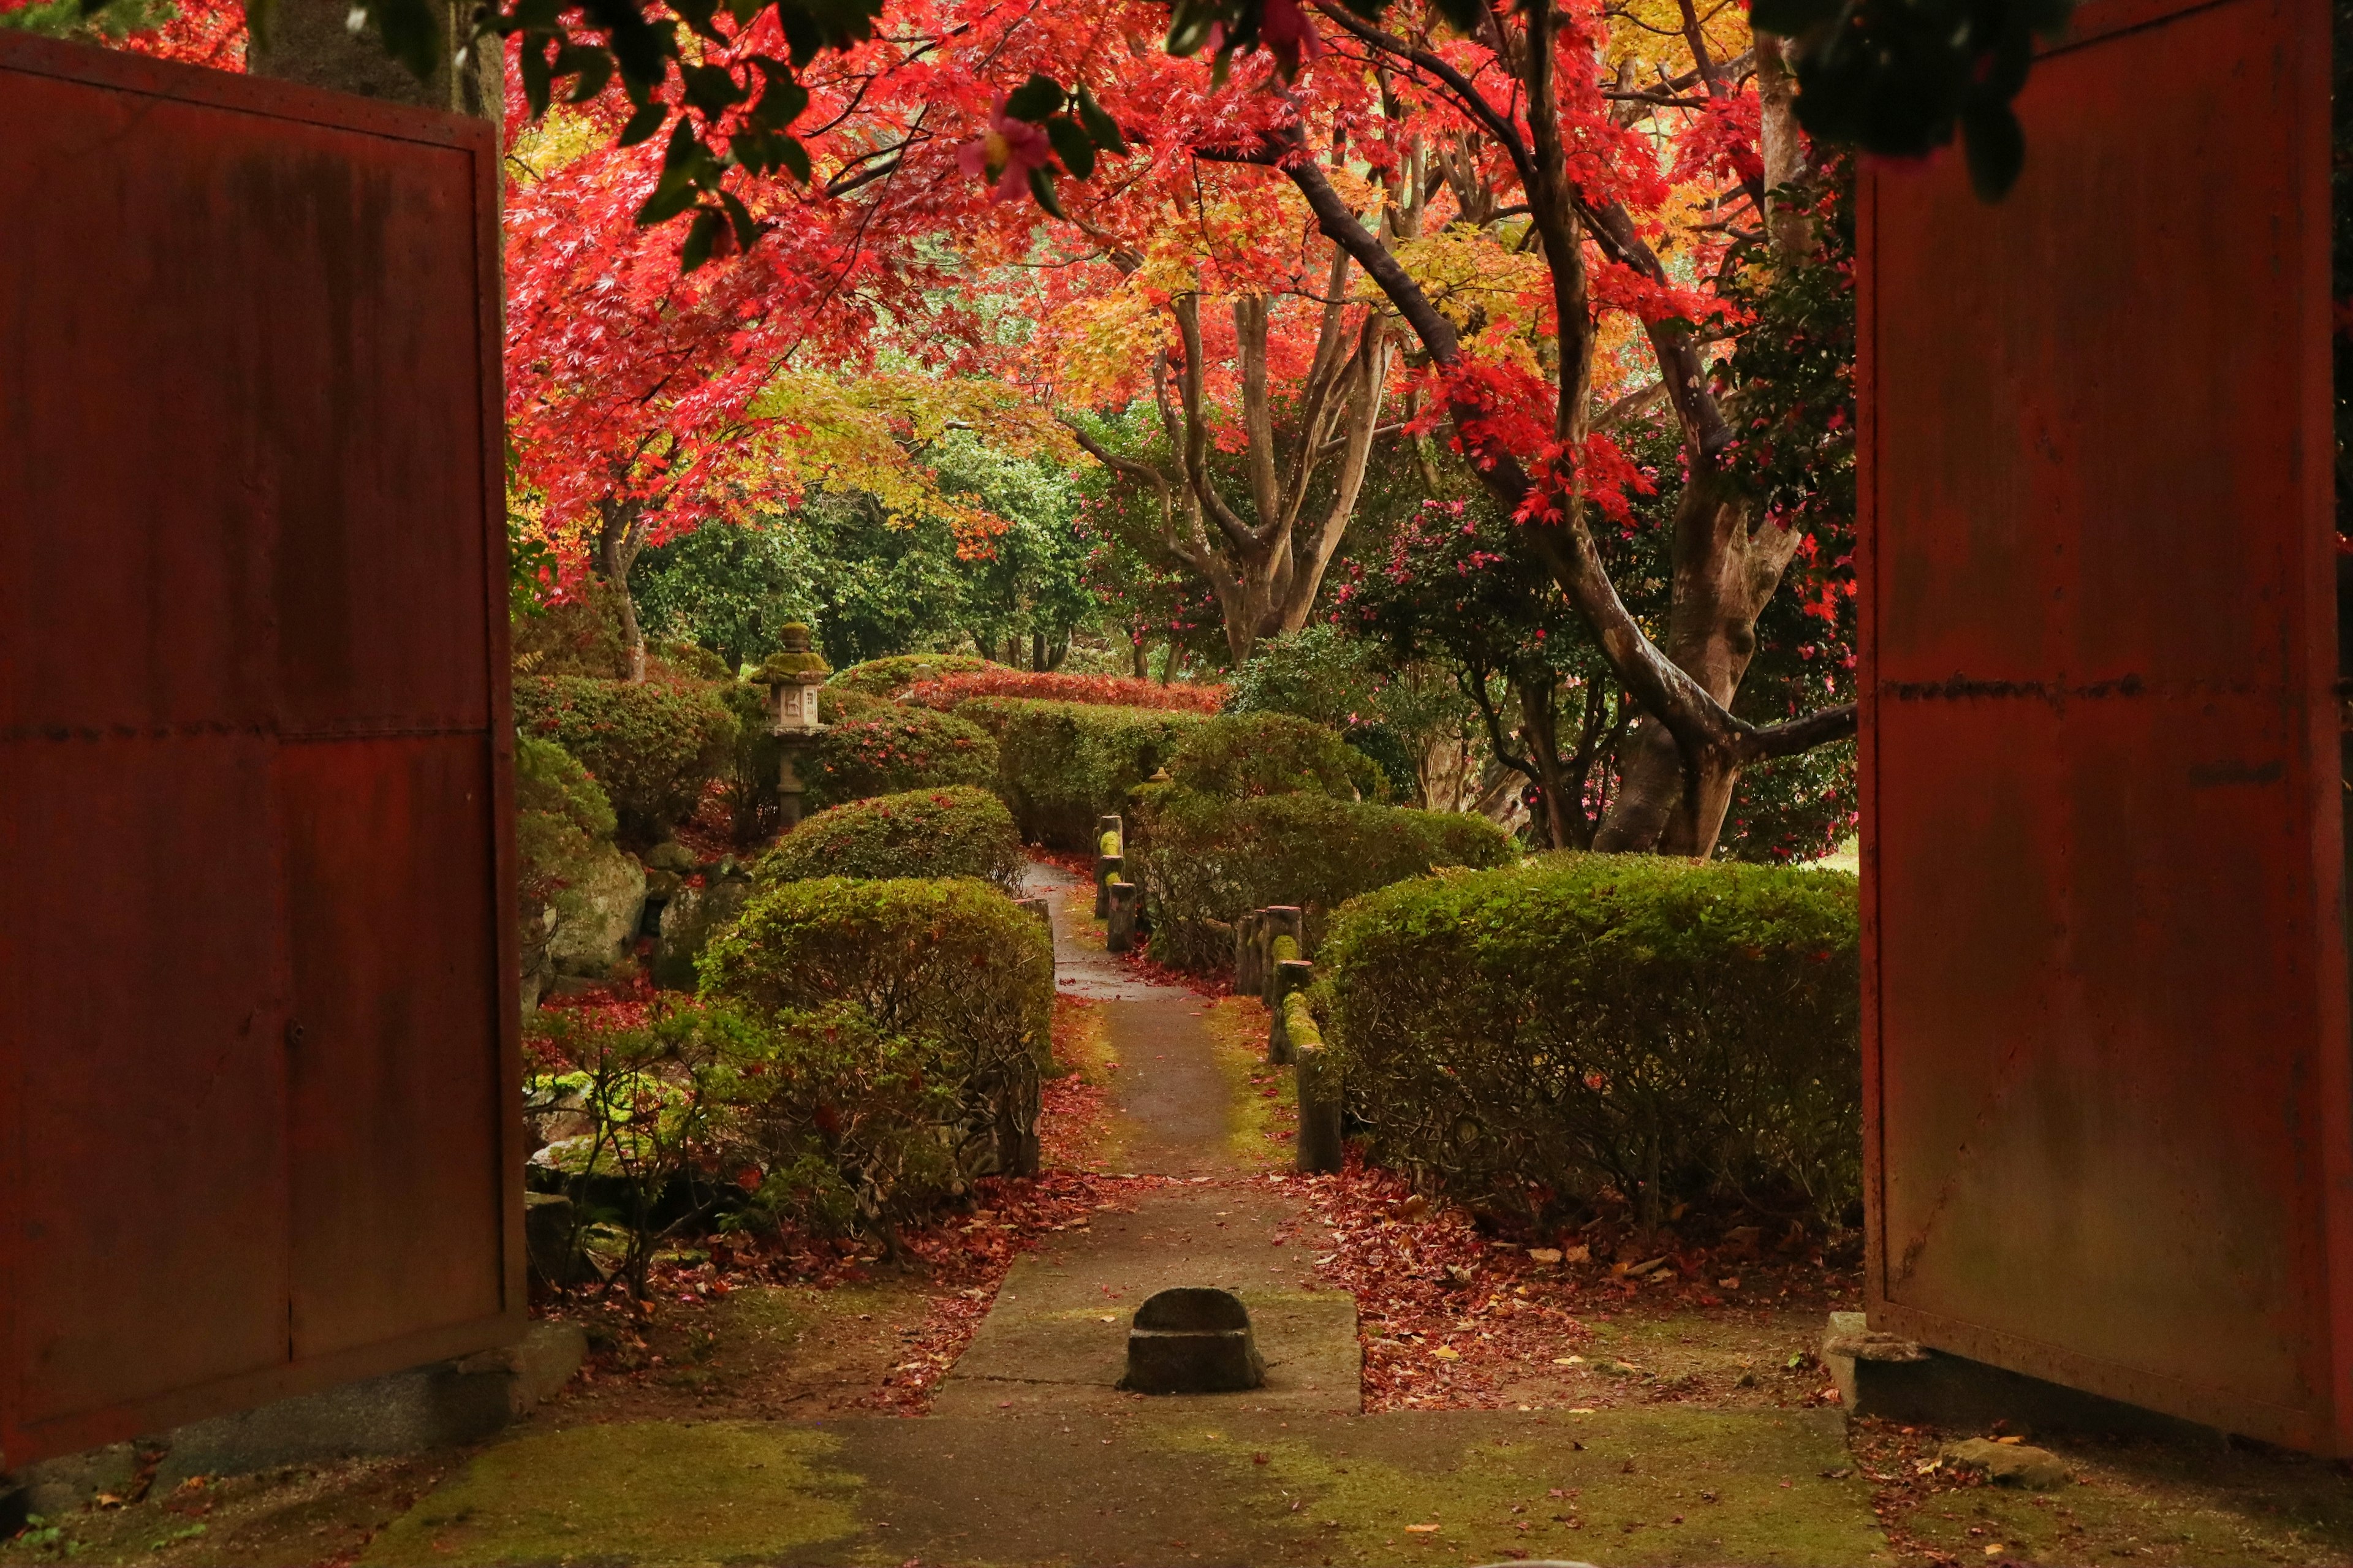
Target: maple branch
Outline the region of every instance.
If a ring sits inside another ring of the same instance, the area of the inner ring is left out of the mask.
[[[1358,17],[1333,0],[1314,0],[1317,11],[1374,48],[1409,62],[1443,82],[1471,116],[1479,121],[1512,158],[1525,188],[1532,184],[1533,163],[1529,149],[1509,116],[1493,105],[1469,77],[1434,52],[1417,47]]]
[[[1205,356],[1199,323],[1198,294],[1187,292],[1171,301],[1187,357],[1180,384],[1184,413],[1184,428],[1181,447],[1189,489],[1235,549],[1247,560],[1259,545],[1250,529],[1229,509],[1206,467],[1207,420],[1203,405],[1202,366]],[[1164,418],[1167,408],[1163,397]]]

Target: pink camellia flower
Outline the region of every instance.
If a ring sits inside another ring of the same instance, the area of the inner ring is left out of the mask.
[[[1007,97],[1000,95],[992,110],[989,127],[983,136],[958,148],[958,166],[969,176],[986,175],[995,180],[994,200],[1015,200],[1028,195],[1028,171],[1046,166],[1051,154],[1050,143],[1042,127],[1006,114]]]

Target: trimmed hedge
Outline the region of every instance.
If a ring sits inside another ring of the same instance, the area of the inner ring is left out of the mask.
[[[1359,796],[1359,778],[1378,784],[1377,765],[1345,743],[1337,731],[1310,721],[1283,713],[1219,714],[1186,733],[1169,767],[1176,784],[1198,793],[1237,798],[1299,792],[1319,793],[1347,801]]]
[[[972,877],[1011,893],[1018,892],[1023,864],[1021,842],[1009,811],[995,795],[976,787],[959,786],[944,790],[917,791],[878,796],[837,806],[811,816],[786,837],[758,863],[754,877],[765,885],[830,876],[860,879]]]
[[[949,710],[973,698],[997,696],[1207,713],[1217,713],[1227,700],[1227,688],[1221,685],[1170,683],[1128,677],[1027,670],[995,666],[944,675],[912,687],[905,700]]]
[[[1716,1193],[1767,1205],[1802,1201],[1831,1218],[1843,1217],[1861,1190],[1860,970],[1856,879],[1843,873],[1633,857],[1549,856],[1525,868],[1408,883],[1358,900],[1340,914],[1318,962],[1333,1038],[1345,1066],[1349,1109],[1369,1130],[1368,1153],[1475,1207],[1545,1225],[1606,1185],[1641,1207],[1652,1226],[1673,1202]]]
[[[1172,784],[1135,792],[1135,827],[1127,846],[1127,871],[1145,890],[1154,960],[1197,973],[1222,971],[1233,963],[1232,925],[1245,912],[1277,903],[1302,906],[1312,956],[1338,906],[1357,895],[1444,867],[1493,867],[1508,862],[1515,852],[1509,837],[1485,817],[1338,800],[1321,794],[1300,792],[1229,800]]]
[[[963,673],[1008,668],[971,655],[920,653],[885,657],[849,666],[831,675],[825,689],[828,694],[848,689],[872,696],[892,697],[913,685],[919,679],[918,670],[927,668],[934,679]]]
[[[1008,698],[978,698],[961,703],[955,717],[979,725],[994,736],[1000,756],[997,787],[1012,808],[1025,839],[1065,848],[1086,848],[1092,844],[1095,816],[1124,808],[1129,792],[1170,761],[1183,737],[1209,720],[1189,712]]]
[[[1051,940],[1044,925],[989,886],[970,879],[865,880],[826,878],[781,884],[754,898],[731,930],[714,939],[698,962],[704,999],[728,1000],[769,1017],[845,1003],[857,1008],[878,1034],[929,1041],[944,1079],[961,1086],[956,1142],[964,1170],[1017,1169],[1034,1144],[1040,1066],[1049,1058],[1055,977]]]
[[[514,682],[514,710],[519,732],[559,743],[588,770],[611,801],[622,841],[640,847],[659,842],[696,809],[704,785],[728,765],[739,730],[717,687],[606,680],[584,677],[521,677]]]
[[[809,806],[820,809],[877,795],[969,784],[986,786],[995,783],[1000,767],[997,745],[985,731],[961,717],[887,704],[860,717],[833,723],[820,734],[798,769]]]

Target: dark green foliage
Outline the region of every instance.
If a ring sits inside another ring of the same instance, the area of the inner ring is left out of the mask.
[[[1018,891],[1023,861],[1020,838],[1009,811],[997,796],[982,788],[962,786],[882,795],[836,806],[806,819],[759,862],[754,875],[765,884],[832,876],[862,879],[972,877],[1011,893]]]
[[[1318,958],[1334,1043],[1342,1055],[1351,1110],[1370,1128],[1369,1153],[1478,1208],[1536,1224],[1552,1223],[1605,1185],[1638,1204],[1653,1225],[1672,1202],[1719,1194],[1843,1217],[1860,1190],[1859,932],[1855,879],[1841,873],[1624,857],[1558,856],[1506,870],[1413,882],[1378,891],[1343,910]]]
[[[641,1296],[647,1261],[665,1236],[787,1222],[820,1233],[879,1235],[888,1243],[896,1226],[923,1218],[966,1188],[965,1161],[986,1164],[990,1143],[967,1138],[966,1087],[937,1040],[881,1031],[860,1007],[844,1002],[760,1020],[731,1005],[662,1002],[642,1024],[617,1023],[607,1013],[543,1012],[531,1021],[526,1045],[535,1068],[526,1086],[526,1109],[551,1143],[532,1162],[534,1185],[571,1194],[577,1222],[615,1226],[627,1239],[622,1278]]]
[[[759,1178],[750,1208],[761,1219],[786,1221],[819,1233],[879,1235],[888,1243],[898,1226],[922,1220],[966,1190],[966,1165],[986,1166],[995,1152],[989,1136],[973,1134],[971,1100],[987,1098],[958,1076],[963,1064],[934,1037],[883,1032],[858,1005],[839,1004],[778,1018],[772,1031],[774,1052],[765,1065],[763,1095],[744,1119],[745,1150]]]
[[[992,661],[969,655],[916,653],[873,658],[837,671],[828,681],[821,703],[829,703],[837,692],[850,691],[876,697],[891,697],[917,682],[920,671],[928,669],[934,678],[994,667]],[[824,715],[830,722],[830,712]]]
[[[1285,713],[1219,714],[1190,729],[1182,739],[1168,768],[1177,784],[1191,791],[1231,798],[1314,791],[1342,800],[1356,798],[1369,759],[1349,747],[1333,729]]]
[[[1166,784],[1135,792],[1127,873],[1145,888],[1155,961],[1198,973],[1217,973],[1233,963],[1232,924],[1242,913],[1278,903],[1303,907],[1311,956],[1338,906],[1356,895],[1443,867],[1495,867],[1511,859],[1515,849],[1505,833],[1483,817],[1340,800],[1318,792],[1300,792],[1228,799]]]
[[[1799,863],[1822,858],[1854,830],[1859,810],[1855,742],[1850,740],[1745,768],[1736,786],[1718,848],[1719,858],[1767,864]]]
[[[765,519],[746,524],[710,523],[665,542],[648,546],[638,556],[630,571],[631,586],[647,635],[691,642],[713,652],[731,679],[744,663],[756,663],[780,646],[780,629],[790,621],[808,619],[815,612],[821,563],[814,557],[803,531],[781,520]]]
[[[520,734],[515,744],[514,784],[520,910],[529,938],[544,905],[555,900],[580,873],[583,860],[596,845],[610,839],[616,828],[615,814],[604,792],[579,762],[556,742]]]
[[[1000,767],[997,744],[986,731],[958,716],[887,704],[857,718],[830,723],[807,752],[797,770],[807,790],[807,805],[818,810],[871,796],[964,784],[991,785]]]
[[[961,1086],[957,1146],[967,1150],[988,1144],[997,1168],[1014,1168],[1019,1145],[1033,1134],[1038,1105],[1038,1074],[1049,1052],[1054,982],[1051,940],[1044,925],[987,884],[969,879],[873,880],[826,878],[783,883],[754,897],[731,930],[713,940],[700,961],[703,993],[769,1016],[846,1003],[859,1008],[878,1033],[929,1042],[945,1079]],[[979,1173],[989,1163],[968,1155],[964,1167]]]
[[[718,689],[722,699],[738,723],[723,781],[733,837],[740,845],[754,844],[775,835],[780,825],[781,745],[771,731],[765,688],[747,681],[733,681]]]
[[[583,763],[602,787],[616,811],[623,841],[640,846],[658,842],[694,811],[704,785],[727,765],[739,729],[717,689],[709,686],[606,680],[582,677],[533,676],[515,681],[514,708],[519,731],[557,742]]]
[[[1122,809],[1129,792],[1173,758],[1183,737],[1208,721],[1206,716],[1188,712],[1010,698],[977,698],[960,703],[956,714],[994,734],[1001,759],[997,783],[1028,840],[1069,848],[1089,847],[1097,815]]]

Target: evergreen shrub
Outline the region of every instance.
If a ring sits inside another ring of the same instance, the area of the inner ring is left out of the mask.
[[[832,807],[806,819],[759,862],[754,876],[764,884],[833,877],[869,879],[965,877],[977,878],[1010,894],[1018,890],[1023,863],[1021,841],[1009,811],[995,795],[975,786],[884,795]]]
[[[957,708],[956,718],[976,723],[994,736],[1001,758],[997,782],[1027,839],[1064,848],[1091,847],[1096,816],[1124,809],[1129,792],[1170,761],[1183,737],[1209,720],[1190,712],[990,696],[966,700]]]
[[[838,691],[849,690],[878,697],[892,697],[914,685],[921,677],[918,672],[927,669],[934,679],[971,672],[1004,668],[989,660],[971,655],[915,653],[881,658],[849,666],[832,674],[825,688],[828,697]]]
[[[566,890],[586,873],[589,857],[598,845],[609,842],[617,826],[615,814],[606,795],[580,763],[555,742],[521,734],[515,743],[514,772],[519,919],[526,960],[547,943],[545,914],[551,906],[560,914],[565,910]]]
[[[996,783],[999,766],[997,745],[987,731],[958,716],[887,704],[855,718],[828,722],[797,766],[808,806],[821,809],[876,795],[967,784],[986,786]]]
[[[704,785],[728,765],[739,728],[717,688],[702,685],[616,681],[584,677],[530,676],[514,682],[514,710],[519,732],[558,742],[582,763],[603,789],[616,813],[622,840],[638,847],[659,842],[696,810]]]
[[[1344,801],[1386,790],[1377,766],[1330,728],[1299,717],[1277,712],[1222,713],[1187,731],[1169,767],[1176,783],[1198,793],[1235,798],[1299,792],[1321,793]]]
[[[959,1086],[949,1145],[969,1173],[1015,1168],[1022,1144],[1034,1139],[1040,1067],[1049,1058],[1054,978],[1051,940],[1043,925],[997,890],[974,879],[860,880],[836,877],[782,883],[754,897],[730,930],[713,939],[699,961],[702,994],[771,1017],[839,1005],[854,1007],[878,1035],[923,1041],[940,1079]]]
[[[614,1226],[625,1237],[623,1263],[631,1289],[643,1295],[646,1265],[662,1237],[714,1224],[723,1227],[792,1223],[820,1233],[891,1235],[897,1226],[923,1219],[967,1187],[959,1156],[966,1094],[952,1063],[930,1038],[882,1032],[857,1007],[844,1003],[763,1019],[725,1004],[662,1003],[641,1020],[564,1009],[541,1013],[527,1027],[526,1108],[547,1144],[531,1163],[533,1185],[571,1194],[576,1223]]]
[[[1637,1205],[1653,1226],[1674,1202],[1716,1194],[1843,1218],[1860,1193],[1859,930],[1856,879],[1844,873],[1635,857],[1557,855],[1516,868],[1407,882],[1356,900],[1336,920],[1317,963],[1351,1111],[1369,1131],[1368,1153],[1475,1207],[1537,1224],[1552,1222],[1606,1185]]]
[[[1443,867],[1498,867],[1516,853],[1509,837],[1485,817],[1349,801],[1307,791],[1229,799],[1174,784],[1137,790],[1127,858],[1128,876],[1144,886],[1155,961],[1197,973],[1222,972],[1233,963],[1232,925],[1245,912],[1276,904],[1302,906],[1312,957],[1338,907],[1351,898]]]

